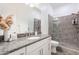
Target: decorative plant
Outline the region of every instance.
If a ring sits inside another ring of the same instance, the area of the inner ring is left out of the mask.
[[[11,14],[10,16],[6,16],[8,17],[4,20],[2,16],[0,16],[0,28],[4,30],[4,31],[8,30],[13,23],[13,19]]]
[[[5,20],[7,25],[10,27],[13,23],[13,19],[12,16],[14,15],[9,15],[11,16],[7,16],[6,20]]]

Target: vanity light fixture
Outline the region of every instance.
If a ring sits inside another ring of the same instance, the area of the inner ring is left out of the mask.
[[[31,7],[35,7],[39,5],[39,3],[25,3],[25,4],[30,6]]]

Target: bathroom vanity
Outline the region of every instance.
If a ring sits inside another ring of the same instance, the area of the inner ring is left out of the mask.
[[[29,39],[26,37],[20,38],[14,41],[10,42],[8,42],[0,43],[0,54],[3,55],[50,55],[51,53],[51,42],[50,44],[51,40],[51,37],[49,35],[43,34],[41,35],[39,35],[37,36],[41,38],[35,39]]]

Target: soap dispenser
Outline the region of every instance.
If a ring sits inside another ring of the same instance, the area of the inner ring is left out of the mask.
[[[36,37],[38,33],[36,32],[38,31],[35,31],[35,35]]]

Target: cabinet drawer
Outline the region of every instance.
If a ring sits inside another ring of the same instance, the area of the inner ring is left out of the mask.
[[[22,48],[18,50],[8,54],[9,55],[25,55],[25,48]]]
[[[44,39],[31,45],[26,47],[27,49],[27,53],[34,51],[34,50],[39,48],[44,44],[49,41],[50,41],[50,37],[45,39]]]

